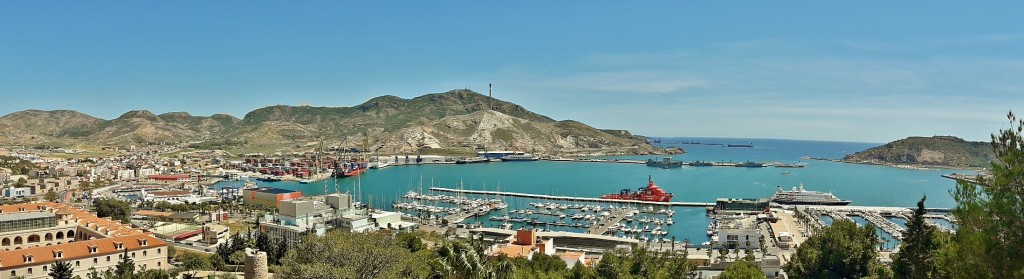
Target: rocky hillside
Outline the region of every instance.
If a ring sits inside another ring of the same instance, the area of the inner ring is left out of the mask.
[[[156,115],[148,111],[130,111],[113,120],[103,120],[72,111],[23,111],[0,117],[0,144],[26,144],[33,141],[66,140],[101,144],[150,143],[168,143],[185,142],[201,148],[225,148],[240,149],[312,146],[321,141],[330,146],[361,147],[365,143],[369,148],[388,153],[415,152],[424,149],[441,149],[472,150],[476,148],[501,149],[516,149],[556,154],[646,154],[660,151],[625,130],[600,130],[575,121],[558,121],[529,111],[521,106],[489,97],[467,90],[454,90],[444,93],[430,94],[410,99],[388,96],[376,97],[354,107],[273,106],[252,110],[241,120],[228,115],[196,116],[181,112]]]
[[[899,140],[880,146],[871,148],[845,157],[842,161],[856,163],[897,164],[910,164],[940,166],[967,167],[988,167],[990,162],[994,161],[994,155],[991,146],[988,142],[971,142],[956,137],[946,136],[935,136],[933,137],[911,137]]]

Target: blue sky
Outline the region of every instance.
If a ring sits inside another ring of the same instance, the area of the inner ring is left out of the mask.
[[[639,135],[753,137],[885,142],[913,135],[954,135],[975,140],[987,140],[989,134],[1006,127],[1005,113],[1011,109],[1024,113],[1024,2],[901,2],[751,1],[659,2],[595,1],[578,2],[416,1],[289,2],[281,1],[186,1],[164,2],[128,1],[18,1],[1,4],[0,26],[0,115],[27,109],[73,109],[108,120],[134,108],[158,112],[187,111],[199,116],[223,112],[240,117],[254,108],[277,104],[329,106],[353,106],[380,94],[408,97],[466,87],[485,93],[488,82],[495,84],[495,96],[557,119],[575,119],[599,128],[627,129]]]

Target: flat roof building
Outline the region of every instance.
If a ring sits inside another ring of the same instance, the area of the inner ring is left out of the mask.
[[[302,198],[302,193],[298,191],[275,188],[267,187],[259,187],[261,188],[247,189],[242,189],[242,198],[243,204],[252,204],[263,205],[273,207],[279,207],[282,201],[297,199]]]

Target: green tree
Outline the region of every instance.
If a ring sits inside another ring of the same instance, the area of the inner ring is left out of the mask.
[[[48,274],[51,278],[56,279],[69,279],[73,278],[73,274],[74,270],[70,262],[56,261],[52,265]]]
[[[894,256],[893,269],[895,275],[900,278],[919,279],[923,279],[936,278],[932,275],[936,272],[935,259],[939,248],[935,233],[935,229],[925,223],[924,216],[927,212],[925,208],[925,202],[927,198],[925,195],[917,204],[917,208],[913,216],[907,224],[907,230],[900,247],[899,253]]]
[[[322,236],[310,235],[291,247],[284,258],[282,267],[274,278],[344,278],[424,278],[427,274],[426,258],[430,255],[430,251],[422,251],[414,254],[389,235],[352,233],[343,231],[331,231]]]
[[[697,267],[686,260],[685,252],[682,256],[669,252],[660,252],[650,251],[643,247],[635,247],[629,254],[623,251],[614,251],[605,253],[596,268],[596,274],[598,278],[651,278],[658,279],[681,278],[691,278],[695,276],[694,272]],[[586,276],[586,272],[582,275]]]
[[[862,227],[851,221],[845,220],[836,220],[831,226],[823,229],[817,234],[807,239],[797,250],[790,261],[784,267],[787,273],[795,278],[859,278],[869,276],[871,271],[872,264],[877,254],[875,247],[878,239],[875,227],[869,224]]]
[[[110,217],[115,220],[118,220],[124,223],[130,222],[131,208],[127,202],[109,198],[101,198],[94,200],[94,206],[98,217]]]
[[[133,259],[130,258],[127,249],[125,249],[118,264],[116,265],[114,274],[119,278],[131,278],[135,273],[135,265]]]
[[[960,180],[952,194],[958,204],[952,214],[959,220],[958,227],[949,247],[940,252],[944,259],[940,260],[944,273],[956,278],[1024,278],[1024,248],[1024,148],[1024,119],[1018,119],[1011,111],[1007,116],[1009,123],[1009,128],[991,136],[991,144],[997,160],[991,164],[990,178],[978,177],[978,184]]]
[[[486,265],[481,256],[472,245],[457,241],[443,243],[437,250],[436,254],[437,258],[429,263],[431,271],[431,278],[483,278],[493,271]]]
[[[245,251],[243,250],[237,250],[230,255],[228,259],[228,262],[234,265],[240,265],[244,264],[244,261],[246,257]]]
[[[15,183],[14,186],[17,187],[23,187],[27,185],[27,181],[24,177],[20,177]]]
[[[721,279],[751,279],[766,278],[766,275],[761,271],[760,267],[748,261],[742,260],[744,261],[739,261],[729,266],[718,278]]]
[[[211,256],[209,256],[202,254],[185,250],[176,253],[175,259],[181,264],[178,266],[190,270],[210,270],[213,268],[211,259]],[[214,255],[212,257],[216,257],[218,256]]]
[[[101,279],[103,278],[101,274],[94,268],[96,267],[91,267],[89,270],[89,272],[86,277],[88,279]]]
[[[278,241],[278,245],[275,248],[274,254],[275,256],[275,264],[281,264],[281,261],[285,256],[289,248],[288,247],[288,242],[284,240],[280,240],[282,241]]]
[[[596,268],[597,273],[600,278],[624,278],[628,273],[624,271],[625,265],[618,252],[608,252],[603,255]]]
[[[395,237],[406,246],[406,248],[412,252],[416,252],[422,250],[426,248],[421,238],[417,235],[413,233],[401,232]]]
[[[596,270],[592,269],[585,265],[581,264],[576,264],[570,271],[566,278],[571,279],[591,279],[598,278],[598,274],[597,274]]]
[[[57,193],[51,189],[51,190],[47,192],[44,196],[44,199],[48,201],[56,201],[57,199]]]

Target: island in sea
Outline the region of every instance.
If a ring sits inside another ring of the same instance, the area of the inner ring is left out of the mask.
[[[967,169],[967,168],[978,169],[988,167],[995,158],[991,145],[987,142],[974,142],[951,136],[935,136],[931,137],[910,137],[861,151],[844,157],[842,162],[898,166],[933,167]]]

